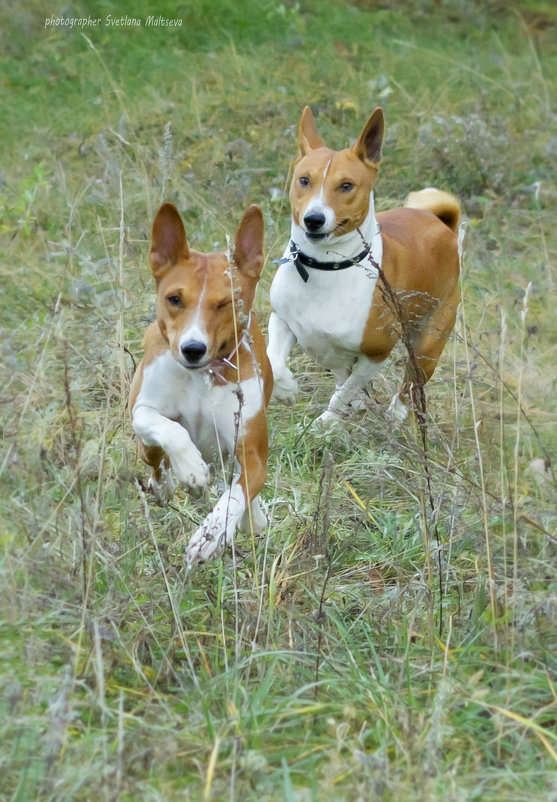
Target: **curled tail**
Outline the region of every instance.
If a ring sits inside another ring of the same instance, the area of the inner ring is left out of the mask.
[[[434,214],[452,230],[456,231],[459,224],[461,213],[461,208],[457,199],[450,193],[433,188],[428,188],[418,191],[409,193],[405,206],[408,207],[430,211]]]

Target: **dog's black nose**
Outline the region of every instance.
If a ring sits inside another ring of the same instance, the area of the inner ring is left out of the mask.
[[[182,353],[186,361],[190,364],[195,365],[203,358],[207,351],[207,347],[204,343],[197,341],[190,341],[181,346]]]
[[[318,212],[313,212],[315,213],[310,213],[304,216],[303,220],[307,230],[311,232],[316,232],[324,225],[325,221],[325,214]]]

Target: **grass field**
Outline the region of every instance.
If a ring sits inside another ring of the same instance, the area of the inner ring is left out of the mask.
[[[8,800],[216,800],[308,802],[557,800],[557,484],[551,463],[557,451],[557,185],[557,12],[552,2],[313,0],[195,0],[123,10],[110,0],[89,3],[3,2],[0,197],[2,244],[0,318],[1,513],[0,798]],[[155,299],[147,258],[151,221],[162,198],[174,201],[183,214],[190,242],[205,250],[224,247],[250,202],[264,209],[267,260],[256,303],[259,319],[267,325],[269,284],[289,230],[288,183],[300,111],[311,102],[322,134],[336,148],[355,138],[376,104],[384,108],[388,130],[377,190],[378,209],[402,203],[408,191],[433,184],[459,195],[465,214],[461,309],[455,330],[427,392],[427,448],[413,420],[394,430],[383,415],[402,371],[402,349],[373,387],[371,406],[332,437],[316,437],[308,428],[329,397],[333,381],[298,351],[291,362],[302,388],[295,407],[270,406],[271,450],[264,499],[270,525],[261,537],[238,536],[234,554],[184,575],[184,545],[216,495],[196,501],[179,492],[170,508],[157,508],[134,481],[147,475],[136,457],[126,406],[127,389]],[[44,26],[63,12],[66,18],[100,17],[99,27]],[[146,27],[149,13],[184,20],[181,28]],[[143,21],[141,28],[106,23],[126,13]]]

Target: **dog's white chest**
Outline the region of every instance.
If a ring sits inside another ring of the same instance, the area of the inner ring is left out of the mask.
[[[284,321],[304,351],[322,366],[332,370],[350,368],[358,357],[378,277],[377,266],[382,264],[382,240],[374,209],[374,200],[372,191],[366,217],[361,227],[326,243],[311,243],[301,228],[292,221],[291,240],[299,250],[319,263],[342,263],[361,257],[361,261],[348,267],[333,269],[307,268],[308,279],[305,283],[294,264],[289,244],[285,250],[284,259],[273,280],[270,292],[271,303],[278,317]],[[362,255],[363,244],[369,249],[369,256]]]
[[[306,352],[325,368],[335,369],[350,366],[358,354],[369,313],[378,275],[369,262],[336,271],[323,271],[309,268],[309,279],[305,284],[291,261],[279,266],[272,284],[270,294],[272,306],[282,320],[286,322],[302,348]]]
[[[180,365],[168,351],[156,358],[154,362],[144,368],[143,380],[134,408],[141,406],[152,408],[166,418],[179,422],[187,431],[206,461],[213,461],[220,452],[233,454],[235,445],[242,432],[242,423],[254,416],[262,407],[262,381],[256,376],[236,384],[213,385],[204,373],[193,373]]]

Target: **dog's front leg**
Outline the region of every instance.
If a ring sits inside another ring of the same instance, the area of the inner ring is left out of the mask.
[[[145,405],[136,405],[133,411],[133,429],[145,447],[159,447],[167,454],[176,480],[193,492],[200,492],[206,489],[209,478],[209,470],[199,451],[192,441],[190,436],[186,429],[177,422],[169,419],[153,408]]]
[[[265,411],[261,411],[245,425],[244,435],[238,442],[235,453],[236,464],[239,469],[229,487],[192,537],[186,550],[186,565],[190,567],[197,563],[205,562],[221,553],[226,546],[231,544],[237,527],[248,523],[248,527],[256,535],[265,527],[266,519],[259,505],[258,495],[262,488],[266,477],[266,467],[268,452],[268,438]]]
[[[232,542],[236,529],[246,510],[246,501],[243,488],[238,483],[239,476],[235,476],[230,486],[220,498],[211,512],[207,516],[189,541],[186,552],[186,566],[191,567],[197,563],[203,563],[220,554],[224,549],[226,545]]]
[[[381,363],[374,362],[362,354],[357,360],[351,373],[342,385],[337,385],[334,393],[330,400],[327,410],[314,421],[313,428],[324,428],[333,422],[340,420],[350,412],[351,404],[359,398],[360,394],[365,387],[375,376],[380,369]]]
[[[239,482],[240,478],[237,474],[233,479],[230,487],[221,497],[215,506],[189,541],[186,553],[186,565],[190,567],[197,563],[203,563],[219,555],[227,545],[231,545],[237,528],[248,532],[252,530],[254,534],[259,534],[264,528],[267,522],[266,516],[260,506],[258,496],[254,497],[251,503],[251,515],[250,509],[246,502],[246,495],[244,487]]]
[[[298,391],[298,385],[287,365],[287,358],[296,340],[295,336],[287,325],[276,313],[272,312],[268,323],[269,340],[267,353],[272,369],[274,381],[273,397],[287,404],[293,404]]]

